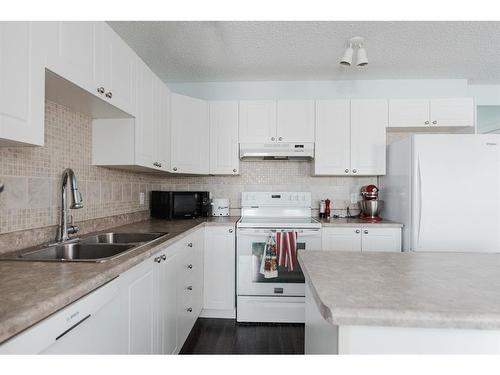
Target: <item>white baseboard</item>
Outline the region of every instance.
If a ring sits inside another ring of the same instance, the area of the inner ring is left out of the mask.
[[[234,309],[203,309],[201,312],[200,317],[205,318],[214,318],[231,319],[235,319],[236,317],[236,310]]]

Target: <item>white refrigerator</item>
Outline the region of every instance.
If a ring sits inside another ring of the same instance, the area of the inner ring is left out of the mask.
[[[386,202],[381,215],[386,219],[403,222],[403,250],[408,251],[492,252],[500,252],[500,134],[468,135],[436,134],[430,135],[413,135],[389,145],[387,149],[387,174],[379,180],[381,198]]]

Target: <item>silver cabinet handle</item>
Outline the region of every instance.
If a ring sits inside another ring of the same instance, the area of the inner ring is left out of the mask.
[[[190,291],[194,290],[193,289],[193,287],[192,286],[188,286],[186,289]]]
[[[353,173],[357,173],[357,170],[355,169],[353,169]]]
[[[194,265],[191,264],[187,265],[188,270],[189,269],[192,269],[194,267],[192,266]]]
[[[359,234],[360,232],[359,228],[358,230],[355,231],[356,234]]]
[[[349,171],[349,169],[345,169],[345,173],[348,173]]]
[[[271,141],[275,141],[275,137],[271,137]]]
[[[104,95],[108,98],[111,99],[112,97],[112,92],[108,92]]]
[[[433,122],[432,120],[432,124],[435,124],[433,125],[437,124],[437,122],[435,119]]]
[[[233,169],[233,172],[236,173],[237,171],[237,169]]]
[[[161,262],[161,258],[159,257],[155,257],[154,260],[156,263],[160,263]]]
[[[278,140],[281,141],[283,140],[283,137],[279,137]]]
[[[164,262],[166,260],[166,256],[164,253],[161,257],[161,258]]]
[[[424,125],[425,123],[425,125],[429,125],[429,121],[425,121]]]
[[[233,233],[233,229],[229,229],[229,233]]]
[[[191,312],[194,310],[190,307],[186,309],[187,312]]]
[[[177,167],[173,167],[173,171],[177,171]]]
[[[364,230],[364,234],[368,234],[369,233],[368,230]]]
[[[161,167],[163,165],[160,163],[158,163],[158,167]]]
[[[193,247],[193,243],[191,242],[187,244],[187,246],[192,248]]]
[[[101,94],[103,94],[105,92],[105,88],[103,87],[99,87],[98,89],[97,87],[97,92]]]

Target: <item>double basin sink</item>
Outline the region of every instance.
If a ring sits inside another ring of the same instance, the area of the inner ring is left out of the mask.
[[[66,242],[36,247],[18,251],[12,254],[6,254],[0,258],[0,260],[50,261],[92,262],[102,262],[113,259],[131,250],[160,238],[169,233],[119,233],[110,232],[90,236],[80,239],[74,239]]]

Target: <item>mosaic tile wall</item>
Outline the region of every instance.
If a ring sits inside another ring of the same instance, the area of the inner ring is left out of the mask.
[[[5,189],[0,195],[0,233],[10,232],[25,229],[57,225],[61,197],[60,188],[60,176],[65,168],[70,167],[74,170],[78,181],[78,186],[84,198],[84,208],[72,211],[76,222],[85,220],[147,210],[147,205],[140,206],[138,200],[139,191],[146,192],[152,188],[152,184],[159,182],[157,176],[149,174],[141,174],[91,166],[91,120],[87,116],[73,112],[61,105],[47,101],[45,111],[45,147],[24,147],[0,148],[0,181],[5,184]]]
[[[268,161],[264,162],[242,162],[240,166],[241,176],[216,176],[173,177],[109,169],[91,166],[91,119],[54,102],[46,101],[45,147],[34,147],[0,148],[0,181],[5,184],[5,190],[0,195],[0,234],[27,229],[47,227],[57,225],[60,202],[60,175],[66,167],[74,168],[84,200],[84,209],[73,210],[75,222],[120,215],[147,211],[149,202],[147,198],[151,189],[172,190],[206,190],[212,192],[213,198],[226,197],[231,200],[232,214],[239,215],[240,193],[244,191],[312,191],[313,208],[317,208],[320,199],[331,198],[334,209],[343,210],[348,205],[350,192],[358,192],[361,186],[368,183],[376,183],[376,177],[311,177],[311,162]],[[145,205],[139,205],[139,192],[144,192],[146,196]]]

